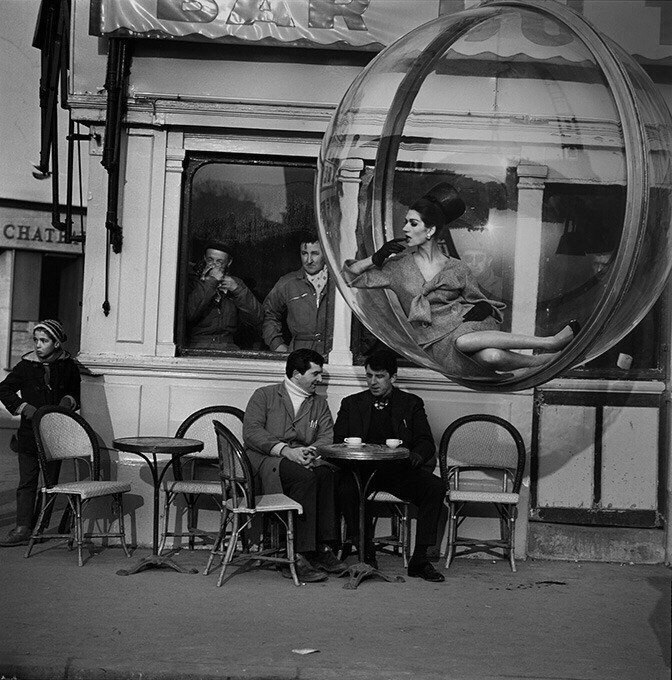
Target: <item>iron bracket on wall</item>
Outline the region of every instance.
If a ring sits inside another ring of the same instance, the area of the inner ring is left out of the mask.
[[[109,241],[115,254],[122,252],[123,232],[119,220],[119,188],[122,121],[126,112],[126,95],[130,73],[132,57],[131,44],[127,40],[111,38],[109,44],[105,88],[107,92],[107,100],[105,134],[101,163],[108,173],[108,191],[106,221]]]
[[[80,242],[84,239],[83,214],[81,220],[81,229],[79,234],[73,233],[73,219],[72,191],[74,180],[74,144],[87,139],[88,135],[75,134],[72,119],[69,120],[68,143],[67,193],[65,208],[65,220],[61,222],[61,208],[59,194],[58,117],[59,91],[61,108],[68,109],[67,98],[67,79],[69,59],[69,39],[71,8],[71,0],[42,0],[39,10],[32,46],[41,51],[41,69],[39,91],[39,98],[41,114],[40,157],[33,174],[37,179],[52,179],[52,226],[63,233],[65,243]],[[80,155],[79,177],[80,205],[83,205],[81,167]]]
[[[130,74],[132,58],[132,51],[130,41],[112,38],[109,43],[105,88],[107,92],[107,100],[105,134],[101,163],[108,173],[108,184],[107,205],[105,226],[107,231],[105,290],[105,299],[102,306],[105,316],[109,315],[110,310],[109,293],[109,257],[110,245],[114,253],[119,254],[122,250],[123,230],[119,222],[119,195],[122,122],[126,112],[126,95]]]

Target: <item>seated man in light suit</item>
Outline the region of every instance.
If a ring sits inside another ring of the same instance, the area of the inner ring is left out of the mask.
[[[333,551],[337,538],[336,494],[338,471],[333,465],[315,457],[315,447],[322,444],[331,444],[333,440],[333,420],[325,398],[316,394],[316,388],[322,379],[323,357],[315,351],[303,348],[290,353],[286,363],[286,377],[282,383],[261,387],[254,392],[246,408],[243,426],[243,436],[247,453],[255,475],[260,482],[263,494],[283,493],[302,505],[304,513],[297,518],[295,534],[296,564],[299,580],[306,582],[322,581],[328,577],[324,572],[335,573],[344,571],[348,566],[336,559]]]
[[[361,437],[366,444],[384,444],[387,438],[399,438],[410,451],[410,458],[406,460],[367,464],[365,475],[376,469],[371,488],[390,493],[417,506],[418,510],[415,547],[408,566],[408,575],[434,582],[445,581],[444,576],[436,570],[427,557],[428,548],[436,543],[439,518],[445,494],[442,479],[432,473],[435,463],[435,446],[421,397],[396,389],[397,359],[390,350],[377,350],[367,358],[365,365],[368,390],[343,398],[334,428],[334,443],[342,443],[345,437]],[[357,492],[351,475],[343,474],[341,482],[341,509],[350,533],[356,530],[358,509]],[[367,554],[360,558],[376,567],[371,537],[367,535]]]

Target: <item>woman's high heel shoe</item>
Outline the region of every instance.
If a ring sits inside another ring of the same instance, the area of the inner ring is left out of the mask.
[[[581,326],[580,322],[575,319],[571,319],[567,324],[573,332],[573,336],[576,337],[580,331],[581,330]]]

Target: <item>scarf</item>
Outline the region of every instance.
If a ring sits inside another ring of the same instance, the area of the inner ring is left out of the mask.
[[[294,408],[294,415],[296,415],[305,399],[311,395],[289,379],[290,378],[284,377],[284,384]]]
[[[319,306],[321,295],[327,283],[328,275],[327,267],[326,266],[314,275],[306,274],[306,278],[313,286],[316,292],[316,304]]]

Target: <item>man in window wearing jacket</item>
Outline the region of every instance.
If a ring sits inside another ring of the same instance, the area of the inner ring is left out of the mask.
[[[321,246],[315,233],[305,233],[300,238],[301,269],[285,275],[278,280],[267,296],[263,304],[264,317],[262,331],[264,341],[271,350],[277,352],[286,352],[301,348],[313,349],[324,357],[331,349],[333,330],[334,283],[328,272]],[[285,322],[291,336],[288,344],[283,334],[283,326]]]

